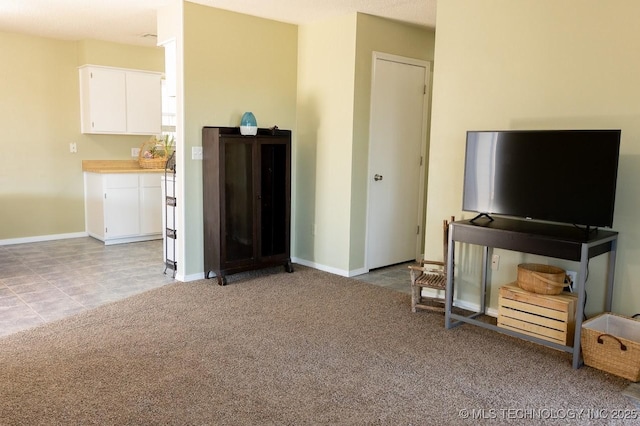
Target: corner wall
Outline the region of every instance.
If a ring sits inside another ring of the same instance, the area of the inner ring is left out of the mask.
[[[355,68],[356,14],[332,19],[299,27],[297,108],[298,114],[298,141],[294,155],[296,167],[294,250],[297,261],[344,276],[349,268],[352,165],[352,156]]]

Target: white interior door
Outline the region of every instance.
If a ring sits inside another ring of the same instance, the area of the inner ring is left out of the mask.
[[[420,219],[422,214],[424,170],[423,161],[426,146],[427,98],[426,94],[430,69],[427,62],[374,53],[371,102],[371,123],[370,127],[367,244],[367,268],[372,269],[414,259],[418,256],[421,232]]]

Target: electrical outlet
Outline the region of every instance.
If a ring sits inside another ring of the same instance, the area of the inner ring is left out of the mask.
[[[73,142],[69,144],[69,148],[71,153],[77,153],[77,144]]]
[[[135,147],[133,148],[131,148],[131,157],[139,157],[140,149],[141,148]]]
[[[569,281],[570,281],[568,284],[569,287],[571,292],[573,292],[575,291],[575,287],[577,280],[577,272],[575,271],[566,271],[566,275],[569,277]]]
[[[499,266],[500,255],[494,254],[491,259],[491,269],[494,270],[498,270]]]
[[[203,154],[202,147],[200,146],[196,146],[192,147],[192,160],[202,160],[203,158]]]

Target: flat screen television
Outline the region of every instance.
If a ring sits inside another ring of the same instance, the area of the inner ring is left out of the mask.
[[[572,224],[588,228],[611,227],[613,222],[621,130],[512,130],[508,131],[467,131],[462,210],[479,213],[474,220],[481,216],[502,215],[537,220]]]

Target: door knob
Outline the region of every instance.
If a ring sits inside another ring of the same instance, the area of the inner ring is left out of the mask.
[[[377,181],[379,181],[383,179],[383,176],[378,174],[375,174],[374,176],[374,180]]]

